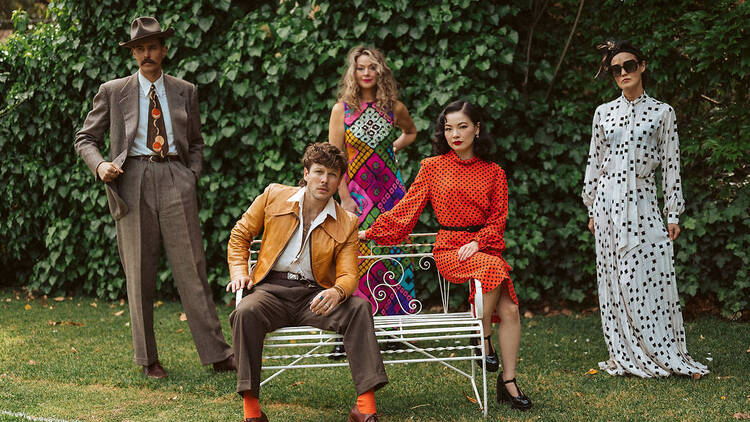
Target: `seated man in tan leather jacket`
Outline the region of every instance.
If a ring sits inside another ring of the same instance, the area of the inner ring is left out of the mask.
[[[370,303],[363,298],[351,296],[358,282],[358,218],[343,209],[332,198],[347,169],[347,158],[338,148],[328,143],[317,143],[308,146],[303,157],[304,177],[300,187],[271,184],[257,197],[232,230],[228,245],[228,259],[231,281],[227,288],[233,292],[248,285],[250,290],[230,317],[233,336],[233,346],[237,362],[237,392],[243,396],[245,421],[268,421],[258,404],[263,343],[266,333],[287,326],[308,325],[342,334],[358,398],[349,415],[349,421],[376,421],[374,391],[385,385],[388,381],[374,332]],[[262,232],[262,244],[252,276],[248,272],[249,244]]]

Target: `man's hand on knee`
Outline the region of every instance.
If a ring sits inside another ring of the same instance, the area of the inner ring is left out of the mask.
[[[230,291],[233,293],[240,289],[242,289],[250,283],[250,277],[246,276],[244,276],[234,280],[230,281],[230,282],[226,287],[226,291]]]
[[[342,299],[338,291],[333,288],[329,288],[320,292],[319,294],[314,297],[310,303],[310,310],[318,315],[328,315],[338,306]]]

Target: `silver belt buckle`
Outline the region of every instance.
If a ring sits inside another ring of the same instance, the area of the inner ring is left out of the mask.
[[[299,280],[302,278],[299,274],[288,272],[287,275],[287,279],[294,280]]]

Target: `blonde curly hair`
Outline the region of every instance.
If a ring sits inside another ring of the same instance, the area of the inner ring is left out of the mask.
[[[376,64],[377,80],[375,96],[376,98],[375,105],[378,110],[384,113],[392,112],[395,104],[398,98],[398,93],[397,84],[390,69],[387,64],[383,53],[378,49],[361,45],[351,49],[347,56],[348,67],[340,80],[338,92],[338,100],[344,102],[355,112],[360,111],[361,95],[361,89],[357,81],[355,76],[358,58],[363,55],[369,56]]]

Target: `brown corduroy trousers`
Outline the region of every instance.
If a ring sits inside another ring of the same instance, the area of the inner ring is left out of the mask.
[[[237,392],[241,394],[249,390],[253,396],[259,397],[263,342],[266,334],[280,328],[290,326],[310,326],[342,334],[352,376],[357,394],[362,394],[372,389],[376,390],[389,383],[375,335],[370,303],[362,298],[354,296],[342,303],[327,316],[318,315],[310,310],[310,301],[323,289],[319,287],[310,288],[303,285],[289,287],[286,279],[283,286],[278,280],[266,279],[253,287],[230,316],[233,336],[233,346],[237,364]]]

